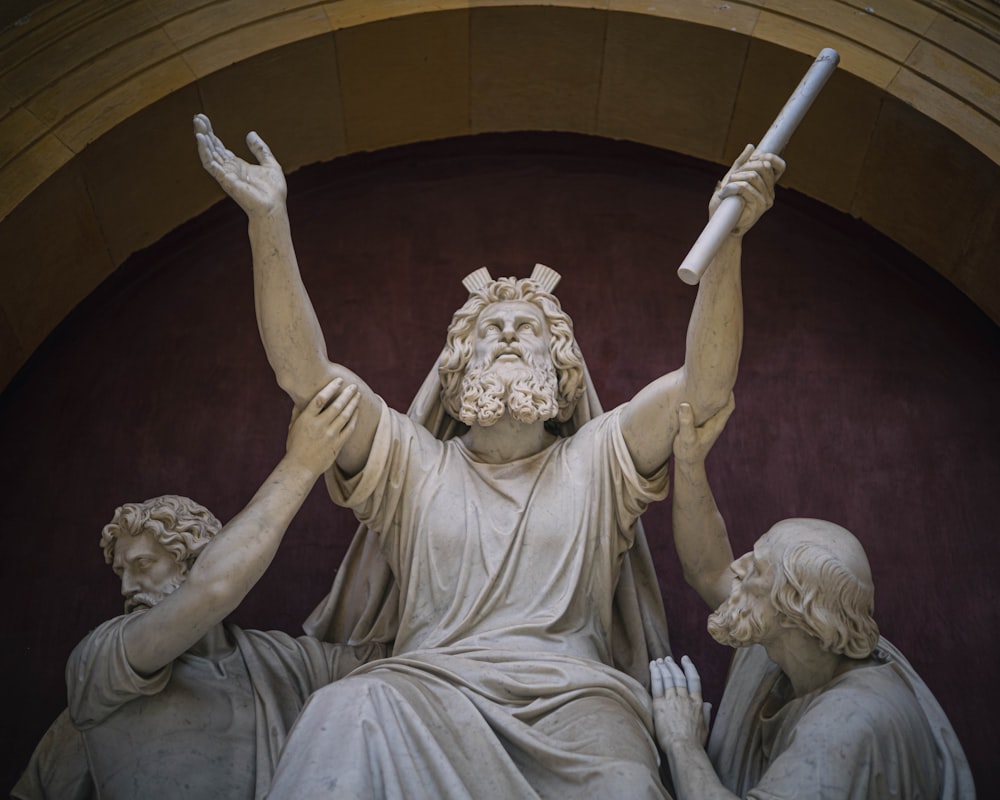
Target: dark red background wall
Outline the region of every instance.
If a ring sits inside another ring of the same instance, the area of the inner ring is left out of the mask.
[[[781,191],[775,208],[747,238],[745,250],[746,343],[737,391],[738,409],[709,466],[738,553],[778,519],[793,516],[827,517],[852,529],[868,549],[876,580],[878,617],[884,634],[910,656],[949,714],[972,762],[983,797],[997,789],[989,766],[997,750],[998,585],[1000,497],[1000,332],[970,302],[926,267],[853,220]],[[99,532],[118,504],[169,492],[189,494],[226,520],[242,507],[281,455],[290,405],[274,383],[256,334],[245,219],[226,201],[133,258],[72,314],[0,397],[0,498],[5,544],[0,581],[4,609],[3,779],[12,785],[41,733],[66,702],[62,671],[68,652],[89,629],[122,608],[116,581],[97,547]],[[451,314],[464,299],[461,277],[484,264],[496,275],[526,276],[537,260],[564,273],[558,293],[571,316],[606,408],[623,402],[645,383],[680,364],[693,292],[673,272],[701,228],[718,167],[616,142],[558,135],[509,135],[450,141],[349,158],[303,170],[290,179],[290,210],[302,270],[325,330],[332,357],[355,369],[394,406],[403,410],[437,355]],[[293,524],[274,565],[234,617],[243,626],[294,631],[327,589],[355,526],[350,513],[329,504],[320,485]],[[718,700],[728,656],[703,630],[707,611],[678,576],[666,502],[645,516],[667,606],[675,653],[691,653],[705,675],[710,699]]]

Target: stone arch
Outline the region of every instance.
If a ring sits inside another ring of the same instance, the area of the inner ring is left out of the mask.
[[[868,222],[949,278],[995,320],[1000,319],[1000,285],[994,260],[1000,234],[1000,203],[995,187],[1000,161],[1000,24],[994,4],[983,1],[898,0],[875,9],[850,0],[804,5],[790,0],[664,3],[627,0],[561,0],[557,3],[456,0],[289,2],[193,0],[151,4],[138,0],[62,0],[41,6],[0,34],[0,252],[0,378],[5,385],[60,319],[128,257],[218,201],[221,196],[197,164],[188,121],[194,112],[207,111],[230,142],[254,125],[265,135],[288,170],[350,153],[439,138],[493,131],[558,130],[637,141],[724,164],[748,141],[757,140],[819,49],[830,45],[842,53],[842,65],[786,152],[793,165],[784,184]]]

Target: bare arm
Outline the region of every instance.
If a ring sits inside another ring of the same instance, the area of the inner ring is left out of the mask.
[[[379,417],[379,402],[373,391],[353,372],[329,360],[324,337],[310,299],[302,281],[292,241],[286,203],[287,188],[282,168],[262,139],[254,131],[247,135],[247,145],[259,163],[252,164],[234,155],[214,133],[208,118],[199,114],[194,118],[195,134],[203,166],[248,215],[248,230],[253,259],[256,316],[265,352],[279,384],[300,409],[335,376],[358,387],[359,410],[355,433],[342,449],[338,462],[349,475],[360,471],[367,459]]]
[[[725,523],[718,509],[707,478],[705,458],[722,431],[735,406],[731,395],[730,400],[724,408],[698,428],[694,426],[693,411],[688,403],[682,403],[679,412],[679,429],[674,444],[674,491],[672,511],[674,542],[686,581],[694,588],[711,609],[717,609],[730,594],[733,574],[729,567],[733,561],[733,554]]]
[[[784,161],[773,154],[756,154],[749,145],[721,182],[710,203],[710,211],[714,212],[723,198],[737,194],[745,200],[745,207],[736,229],[722,246],[701,281],[687,332],[685,362],[681,368],[652,382],[637,394],[624,410],[622,426],[625,441],[640,473],[650,475],[661,467],[669,457],[676,428],[677,410],[682,399],[691,404],[697,422],[703,421],[723,407],[735,384],[743,336],[743,312],[740,268],[742,237],[773,203],[774,184],[784,169]]]
[[[357,387],[349,386],[331,403],[343,384],[339,378],[329,383],[297,417],[290,429],[286,454],[245,508],[238,514],[205,546],[182,584],[160,602],[125,625],[124,644],[129,663],[139,674],[151,674],[184,653],[234,610],[259,579],[273,558],[288,526],[320,475],[331,466],[341,447],[353,432],[358,404]]]

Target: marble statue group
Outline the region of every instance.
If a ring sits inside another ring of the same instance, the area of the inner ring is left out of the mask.
[[[203,167],[248,216],[258,326],[267,359],[295,407],[284,456],[244,509],[224,526],[204,506],[174,494],[119,507],[99,539],[125,599],[125,614],[97,625],[73,651],[66,668],[68,707],[43,738],[13,795],[19,798],[667,798],[968,798],[974,793],[965,758],[944,713],[908,662],[879,632],[872,615],[874,586],[862,544],[832,522],[794,518],[777,524],[736,560],[703,463],[731,414],[743,335],[740,263],[743,236],[772,204],[783,159],[748,146],[718,186],[709,211],[731,196],[742,199],[743,212],[701,279],[687,332],[684,363],[608,413],[602,410],[568,316],[554,293],[559,275],[539,264],[529,278],[493,277],[483,268],[465,278],[469,298],[452,319],[441,356],[406,413],[390,408],[362,378],[329,359],[319,320],[300,276],[290,232],[283,170],[260,136],[247,136],[253,162],[234,156],[201,114],[193,122]],[[329,594],[305,623],[306,635],[245,630],[224,622],[266,570],[303,500],[322,474],[333,502],[353,510],[360,527]],[[710,608],[709,632],[736,652],[720,708],[711,721],[694,663],[671,655],[663,606],[640,518],[649,503],[666,499],[672,462],[674,542],[686,579]]]

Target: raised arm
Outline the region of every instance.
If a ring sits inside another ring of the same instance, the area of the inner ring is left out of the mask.
[[[149,674],[165,666],[190,648],[234,610],[262,575],[273,558],[288,526],[320,475],[332,465],[341,447],[353,432],[358,404],[357,388],[352,385],[340,391],[344,383],[338,378],[330,382],[296,418],[289,431],[286,454],[245,508],[230,521],[202,550],[183,583],[163,600],[125,625],[124,642],[128,662],[138,673]]]
[[[693,410],[688,403],[681,403],[678,412],[678,431],[673,445],[674,469],[673,524],[675,544],[686,580],[714,611],[730,594],[733,574],[729,569],[733,558],[725,524],[719,512],[707,480],[705,458],[722,431],[736,404],[731,394],[726,405],[700,427],[695,427]],[[679,666],[669,658],[651,662],[650,671],[655,733],[661,748],[668,760],[678,799],[731,800],[736,797],[722,785],[705,751],[708,726],[708,710],[702,699],[700,675],[686,655]]]
[[[685,362],[681,368],[654,381],[639,392],[625,409],[622,422],[623,435],[638,470],[645,475],[650,475],[662,466],[670,456],[672,443],[677,429],[677,410],[682,399],[692,406],[696,423],[706,420],[724,406],[735,384],[743,336],[743,310],[740,265],[743,236],[773,203],[775,182],[784,170],[784,161],[774,154],[758,154],[749,145],[717,187],[710,204],[710,214],[714,213],[722,199],[737,194],[744,199],[744,209],[736,228],[722,246],[701,280],[687,331]]]
[[[343,448],[337,463],[350,474],[358,472],[367,460],[379,415],[379,402],[373,391],[353,372],[329,360],[325,340],[312,304],[302,281],[292,241],[286,205],[287,188],[282,168],[264,141],[254,132],[247,134],[247,144],[258,163],[253,165],[232,153],[215,134],[207,116],[199,114],[194,119],[195,135],[202,164],[206,170],[246,213],[253,260],[255,304],[258,326],[267,357],[279,384],[300,409],[335,376],[358,387],[359,410],[355,433]]]
[[[705,462],[708,453],[722,431],[735,406],[732,395],[725,407],[699,427],[695,428],[692,407],[682,402],[678,413],[679,428],[674,444],[674,490],[672,511],[674,542],[686,581],[693,587],[712,610],[717,609],[730,594],[733,575],[730,568],[734,558],[725,523],[718,509],[707,478]]]

